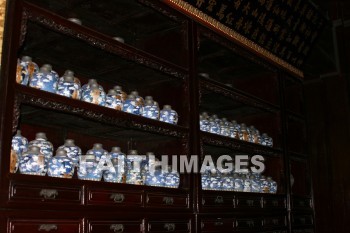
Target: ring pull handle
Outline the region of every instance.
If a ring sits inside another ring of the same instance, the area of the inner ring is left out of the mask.
[[[112,194],[111,193],[110,199],[111,199],[116,203],[123,203],[125,199],[125,198],[124,194],[116,193]]]
[[[41,190],[39,195],[45,199],[56,199],[56,198],[58,195],[58,191],[54,189],[43,189]]]
[[[57,225],[53,224],[41,224],[38,229],[38,231],[44,231],[49,232],[55,230],[59,229],[58,228]]]
[[[250,207],[254,206],[254,200],[246,200],[247,205]]]
[[[172,197],[163,197],[163,203],[165,203],[167,205],[173,205],[174,203],[174,198]]]
[[[164,230],[165,228],[168,232],[172,232],[175,231],[175,224],[173,223],[167,223],[165,224],[164,225]]]
[[[224,202],[224,200],[222,196],[218,196],[216,197],[214,202],[217,204],[223,204]]]
[[[121,233],[124,232],[124,225],[122,224],[112,224],[110,227],[110,229],[117,233]]]

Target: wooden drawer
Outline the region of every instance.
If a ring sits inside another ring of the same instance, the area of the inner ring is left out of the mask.
[[[274,230],[272,231],[265,231],[261,233],[287,233],[287,231],[285,230]]]
[[[13,219],[14,220],[9,220],[9,231],[8,233],[39,233],[45,232],[64,233],[82,233],[83,231],[81,222],[78,220],[46,220],[48,219],[43,220]]]
[[[292,209],[311,209],[312,207],[312,200],[309,198],[301,198],[293,197],[292,200]]]
[[[273,216],[271,217],[265,217],[263,220],[263,224],[264,228],[282,228],[287,226],[286,223],[286,216]]]
[[[221,208],[229,209],[233,209],[234,207],[234,196],[232,195],[208,195],[204,194],[202,198],[202,204],[203,208],[218,208],[223,209]]]
[[[239,197],[236,197],[236,208],[243,209],[255,209],[262,208],[262,199],[263,198],[254,196],[248,197],[250,196],[241,197],[237,196]]]
[[[188,208],[189,206],[189,202],[188,195],[186,194],[177,194],[171,195],[159,193],[146,193],[146,206],[149,207],[155,207],[174,208]]]
[[[89,205],[118,206],[139,207],[143,206],[142,205],[142,192],[140,191],[132,191],[110,190],[92,190],[88,189],[88,197],[87,204]]]
[[[286,199],[283,197],[267,197],[263,198],[263,208],[268,209],[285,209],[286,207]]]
[[[205,233],[224,232],[229,232],[233,231],[234,227],[234,219],[226,218],[215,218],[213,219],[202,219],[201,224],[201,232]]]
[[[67,204],[68,205],[76,204],[78,205],[83,204],[82,196],[83,190],[79,187],[62,187],[51,185],[24,184],[22,183],[11,183],[10,188],[10,202],[33,203],[53,203],[61,205]]]
[[[237,218],[235,224],[236,230],[241,231],[246,231],[257,230],[262,228],[262,220],[259,218]]]
[[[190,232],[190,221],[182,220],[184,221],[178,220],[164,220],[162,221],[149,221],[148,226],[148,232],[163,232],[161,233],[168,232],[183,233]]]
[[[313,219],[312,215],[303,215],[293,214],[292,217],[292,226],[304,226],[313,225]]]
[[[129,233],[138,233],[143,232],[143,230],[144,226],[142,220],[138,221],[88,221],[88,233],[114,233],[118,232]]]

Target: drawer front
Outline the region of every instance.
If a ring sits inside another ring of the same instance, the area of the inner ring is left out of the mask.
[[[125,191],[117,190],[88,190],[88,198],[87,203],[90,205],[96,205],[111,206],[115,205],[116,206],[141,207],[142,205],[142,193],[140,192]]]
[[[35,220],[22,219],[18,220],[10,220],[9,223],[9,233],[41,233],[45,232],[64,233],[81,233],[83,232],[81,223],[79,220],[75,221],[67,220]]]
[[[123,232],[124,233],[138,233],[143,232],[143,224],[142,220],[138,221],[89,221],[88,224],[88,232],[91,233],[119,233]]]
[[[263,220],[263,224],[264,228],[279,228],[286,227],[286,216],[275,216],[271,217],[265,217]]]
[[[10,202],[14,201],[24,203],[22,202],[35,203],[56,203],[61,205],[64,204],[76,204],[78,205],[83,204],[82,196],[83,190],[79,187],[62,187],[47,185],[26,184],[16,183],[11,183],[10,188]]]
[[[286,207],[286,199],[282,197],[274,197],[272,198],[264,198],[263,201],[263,207],[267,209],[285,209]]]
[[[203,195],[202,200],[202,206],[205,208],[218,208],[223,209],[221,208],[230,209],[234,208],[234,196],[226,195]]]
[[[312,215],[295,215],[295,213],[292,217],[292,225],[295,226],[300,226],[313,225],[313,219]]]
[[[262,208],[262,198],[258,197],[236,197],[236,208],[243,209],[255,209]]]
[[[233,231],[234,227],[234,219],[220,218],[216,218],[218,219],[202,219],[201,224],[201,232],[211,233],[218,232],[229,232]]]
[[[295,209],[311,209],[312,207],[312,200],[309,198],[298,198],[294,197],[292,200],[292,208]]]
[[[162,232],[162,233],[166,232],[170,232],[183,233],[190,232],[190,221],[169,220],[168,220],[163,220],[165,221],[150,221],[148,224],[148,232]]]
[[[236,218],[236,223],[235,225],[237,230],[240,231],[246,231],[257,230],[262,228],[262,220],[258,218],[238,218],[237,220]]]
[[[272,231],[267,231],[265,232],[265,231],[261,233],[286,233],[288,232],[285,230],[274,230]]]
[[[187,194],[171,195],[155,193],[147,193],[146,196],[146,205],[147,207],[151,207],[178,208],[188,208],[189,206],[188,199],[189,201],[188,196]]]

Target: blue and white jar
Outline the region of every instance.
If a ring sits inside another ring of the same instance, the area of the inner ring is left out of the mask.
[[[243,122],[240,126],[241,132],[240,136],[240,140],[247,141],[245,142],[250,142],[251,140],[251,136],[248,130],[247,131],[247,127]]]
[[[95,104],[101,106],[105,106],[106,97],[106,93],[104,92],[103,87],[98,84],[95,79],[90,79],[88,84],[85,84],[82,88],[81,95],[81,100],[90,103]]]
[[[35,73],[39,71],[39,68],[37,64],[33,62],[31,57],[27,56],[23,56],[20,61],[19,58],[17,64],[16,78],[16,82],[19,84],[24,85],[28,85],[29,81],[33,76]]]
[[[32,175],[45,176],[47,172],[47,168],[48,158],[47,158],[40,152],[40,148],[36,146],[29,146],[28,150],[22,154],[19,164],[19,170],[21,174]]]
[[[158,104],[153,100],[152,96],[146,96],[145,99],[145,104],[142,111],[142,116],[148,118],[158,120],[159,118],[160,112]]]
[[[129,113],[137,115],[141,115],[142,111],[142,106],[136,104],[136,97],[133,95],[128,95],[127,99],[124,101],[123,106],[123,111]]]
[[[156,167],[154,173],[152,173],[149,171],[147,171],[144,184],[150,186],[152,186],[163,187],[165,182],[165,174],[161,169],[161,167]]]
[[[160,112],[160,121],[176,125],[178,121],[178,115],[176,111],[172,109],[170,105],[164,105],[162,110]]]
[[[28,145],[28,147],[32,146],[36,146],[40,148],[40,153],[44,155],[46,157],[44,158],[50,159],[53,155],[53,147],[52,143],[48,141],[45,133],[41,132],[40,132],[36,134],[36,136],[35,140],[30,141]]]
[[[210,117],[209,120],[209,132],[215,134],[220,134],[221,128],[220,130],[220,125],[217,123],[213,117]]]
[[[121,86],[115,86],[112,88],[116,91],[117,95],[117,99],[121,100],[123,103],[127,98],[127,96],[126,92],[123,91]]]
[[[141,110],[140,114],[139,115],[143,114],[142,113],[142,110],[144,106],[145,102],[143,98],[140,96],[139,97],[139,93],[136,91],[132,91],[130,94],[134,96],[135,96],[136,105],[139,106],[140,106]]]
[[[267,146],[269,147],[273,147],[273,139],[270,137],[265,133],[264,132],[261,136],[261,145]]]
[[[205,190],[211,189],[210,188],[210,172],[211,171],[207,170],[201,174],[201,181],[202,189]]]
[[[78,167],[79,159],[79,158],[82,154],[82,151],[80,147],[76,146],[73,139],[66,139],[64,145],[63,145],[57,148],[60,149],[62,149],[66,151],[67,157],[71,159],[75,167]]]
[[[242,176],[243,182],[243,192],[252,192],[252,182],[249,176],[248,175],[244,175]]]
[[[209,117],[207,113],[206,112],[202,112],[204,113],[200,114],[200,130],[205,132],[209,132],[210,130],[210,124],[208,118],[209,120]]]
[[[113,165],[114,169],[111,169],[107,171],[104,171],[103,176],[105,182],[121,183],[125,183],[126,169],[126,158],[125,154],[121,152],[120,147],[113,147],[111,151],[108,155]]]
[[[236,139],[240,140],[241,131],[240,126],[234,119],[229,126],[230,133],[230,137]]]
[[[58,74],[54,71],[52,69],[51,65],[46,64],[42,66],[38,72],[33,75],[29,82],[29,86],[37,89],[53,93],[56,93],[57,89],[58,79]]]
[[[261,138],[260,133],[254,126],[250,126],[251,140],[252,143],[259,144],[261,143]]]
[[[103,145],[100,143],[96,143],[94,144],[92,149],[88,150],[86,154],[91,155],[95,155],[96,161],[99,162],[100,160],[101,159],[107,156],[108,156],[108,151],[104,149],[103,150]]]
[[[209,180],[209,189],[212,190],[220,190],[222,187],[222,179],[221,174],[217,168],[216,170],[212,171],[211,172]]]
[[[223,173],[222,176],[222,190],[224,190],[233,191],[234,189],[234,180],[231,173]]]
[[[81,155],[80,157],[78,171],[78,177],[80,180],[84,180],[101,181],[102,177],[102,171],[99,169],[98,164],[99,164],[96,160],[96,159],[95,155],[91,154],[86,154],[88,155]]]
[[[179,173],[175,170],[172,170],[171,166],[168,166],[168,167],[167,171],[165,175],[165,179],[164,183],[165,187],[174,188],[178,188],[180,183],[180,177]]]
[[[74,167],[75,167],[73,162],[67,155],[66,151],[63,149],[58,149],[55,156],[49,159],[48,164],[48,176],[52,177],[65,178],[72,178],[72,177],[74,173]]]
[[[16,173],[18,169],[19,164],[19,160],[21,156],[28,148],[28,140],[24,137],[21,135],[21,131],[19,130],[18,129],[16,134],[12,139],[11,149],[10,166],[10,172],[12,173]]]
[[[225,121],[221,121],[220,124],[220,135],[223,136],[227,137],[230,136],[230,132],[228,124],[225,123]]]
[[[252,175],[250,176],[251,184],[251,192],[258,193],[260,193],[261,192],[260,187],[261,189],[260,178],[259,180],[256,176]]]
[[[270,185],[269,180],[268,182],[265,176],[263,176],[260,178],[260,182],[261,186],[260,189],[262,193],[269,193],[270,191]]]
[[[269,193],[276,194],[277,192],[277,182],[273,180],[272,179],[271,177],[267,177],[267,181],[269,182]]]
[[[141,185],[143,184],[143,181],[141,173],[141,164],[142,162],[145,158],[145,156],[138,155],[138,154],[137,150],[130,150],[128,153],[126,161],[127,163],[126,183],[128,184]]]
[[[62,77],[61,77],[59,82],[58,83],[57,91],[56,93],[60,95],[65,96],[69,98],[77,99],[81,100],[81,96],[80,83],[79,79],[78,82],[74,80],[77,80],[77,78],[75,78],[73,72],[69,71],[69,72],[66,71],[65,75]]]
[[[244,183],[242,177],[241,178],[238,174],[234,174],[233,176],[234,184],[234,191],[237,192],[243,192],[244,188]]]
[[[105,107],[106,107],[117,110],[121,111],[123,107],[123,103],[121,99],[118,96],[116,91],[112,89],[110,90],[109,90],[106,96],[106,102]]]

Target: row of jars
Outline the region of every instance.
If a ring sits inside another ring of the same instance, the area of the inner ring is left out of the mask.
[[[265,177],[258,173],[252,174],[246,173],[248,174],[240,173],[221,173],[217,170],[213,172],[207,170],[201,177],[202,189],[207,190],[219,190],[230,191],[243,192],[266,193],[273,193],[273,194],[277,193],[277,183],[270,177]]]
[[[53,93],[71,98],[80,100],[98,105],[133,114],[173,124],[177,124],[178,120],[178,115],[176,111],[172,109],[170,105],[164,105],[161,111],[158,104],[151,96],[141,97],[137,91],[132,91],[129,96],[123,91],[121,86],[116,86],[106,93],[101,85],[99,85],[95,79],[89,79],[88,83],[82,86],[79,79],[75,77],[73,71],[67,70],[61,78],[53,69],[51,65],[47,64],[43,65],[40,69],[36,63],[32,61],[31,57],[27,56],[23,56],[20,61],[18,59],[16,78],[16,82],[23,85],[29,85],[30,87]]]
[[[245,123],[239,124],[234,120],[229,121],[225,118],[220,118],[216,115],[209,116],[206,112],[200,113],[200,130],[202,131],[220,135],[237,139],[253,143],[271,147],[273,146],[273,139],[265,133],[260,135],[260,131],[253,126],[247,127]]]
[[[36,134],[36,139],[29,142],[18,130],[17,134],[12,138],[10,173],[16,173],[18,169],[21,174],[45,176],[46,174],[51,177],[68,178],[72,178],[76,167],[79,180],[88,180],[99,181],[103,179],[106,182],[121,183],[177,188],[180,182],[180,177],[178,172],[172,170],[169,165],[164,171],[157,167],[154,172],[150,172],[149,156],[154,156],[153,152],[149,152],[145,155],[141,155],[135,150],[130,150],[126,156],[119,147],[113,147],[111,152],[106,151],[101,144],[97,143],[83,155],[81,149],[75,145],[73,139],[67,139],[64,144],[58,148],[54,157],[53,155],[54,149],[52,143],[48,141],[45,133],[41,132]],[[136,162],[141,166],[134,166]]]

